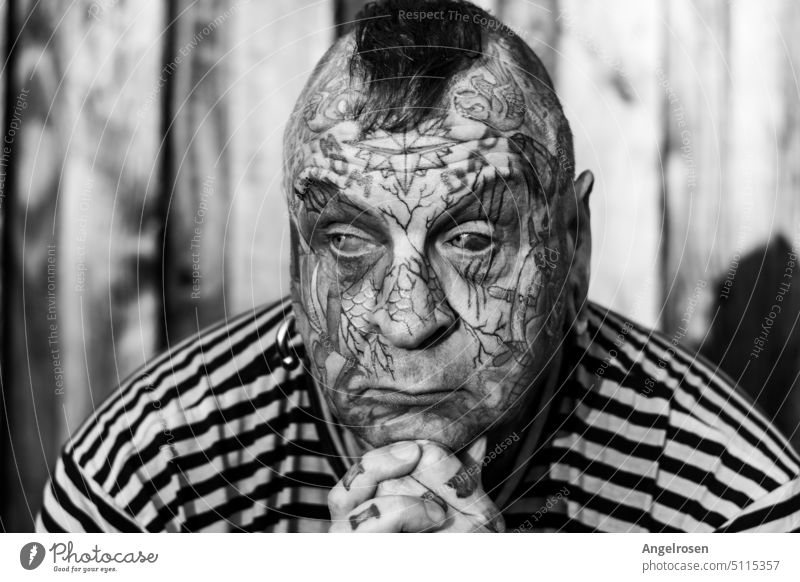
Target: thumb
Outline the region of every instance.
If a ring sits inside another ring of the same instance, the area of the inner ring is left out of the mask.
[[[483,467],[482,461],[485,457],[487,445],[487,438],[485,435],[480,437],[471,443],[456,455],[463,464],[468,467],[474,467],[473,471],[477,471],[479,477]]]

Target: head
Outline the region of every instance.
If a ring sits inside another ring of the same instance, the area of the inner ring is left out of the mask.
[[[580,323],[588,286],[590,246],[588,199],[592,178],[588,171],[575,180],[571,132],[546,70],[531,49],[508,29],[484,25],[493,18],[470,3],[452,1],[392,1],[368,5],[353,31],[335,43],[318,64],[299,99],[285,133],[285,185],[291,215],[293,303],[313,375],[340,421],[373,447],[404,439],[431,439],[456,451],[487,431],[513,423],[532,405],[553,365],[554,357],[570,327]],[[441,17],[418,17],[420,9]]]

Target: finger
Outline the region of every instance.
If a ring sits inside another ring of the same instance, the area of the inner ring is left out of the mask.
[[[467,447],[457,454],[458,458],[466,465],[476,465],[481,466],[481,462],[485,457],[487,445],[487,436],[482,436],[475,440]]]
[[[328,494],[328,503],[332,519],[341,519],[355,508],[374,496],[378,484],[382,481],[407,475],[411,473],[419,460],[421,453],[419,445],[410,441],[403,441],[369,451],[356,463],[349,469],[347,473]]]
[[[376,489],[374,497],[392,496],[401,495],[415,497],[420,497],[429,490],[421,483],[408,475],[403,477],[390,479],[381,482]]]
[[[383,481],[377,486],[375,498],[400,495],[404,496],[417,497],[437,503],[444,510],[447,517],[446,523],[435,531],[462,532],[502,532],[505,528],[504,520],[494,504],[488,499],[476,495],[478,500],[459,509],[450,504],[435,492],[423,485],[412,476],[404,476],[404,477]]]
[[[430,442],[422,444],[422,455],[412,475],[429,488],[449,499],[462,500],[472,497],[475,492],[481,489],[480,472],[480,465],[464,465],[460,459],[439,445]]]
[[[445,512],[435,502],[417,497],[403,496],[388,496],[368,500],[357,507],[343,519],[335,521],[330,529],[330,533],[345,533],[349,532],[366,533],[389,532],[416,532],[433,531],[443,525],[446,518]]]
[[[407,476],[399,478],[387,480],[380,483],[377,487],[375,497],[400,496],[418,497],[422,499],[435,502],[447,514],[449,506],[446,501],[430,489],[411,476]]]
[[[375,497],[400,496],[418,497],[425,500],[432,501],[439,505],[447,516],[449,506],[445,500],[411,476],[404,477],[383,481],[377,486]]]
[[[412,476],[441,498],[456,511],[468,516],[483,517],[480,521],[495,522],[499,513],[497,507],[484,491],[481,484],[481,464],[473,462],[469,455],[461,456],[466,463],[436,443],[422,442],[422,456]]]
[[[485,516],[486,520],[477,531],[484,531],[501,533],[505,531],[505,521],[500,511],[487,495],[489,494],[482,493],[477,501],[478,505],[486,505],[482,507],[478,510]],[[458,457],[466,467],[473,467],[479,480],[481,480],[481,474],[487,447],[487,440],[486,436],[481,436],[458,454]]]

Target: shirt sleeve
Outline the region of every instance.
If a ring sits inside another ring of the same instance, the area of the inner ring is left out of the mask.
[[[36,520],[36,531],[50,533],[75,532],[142,532],[146,530],[119,506],[114,501],[93,478],[87,475],[84,470],[75,460],[70,450],[66,449],[58,460],[53,474],[45,490],[43,505]]]
[[[722,532],[800,532],[800,476],[795,478],[760,498],[735,515],[718,530]]]

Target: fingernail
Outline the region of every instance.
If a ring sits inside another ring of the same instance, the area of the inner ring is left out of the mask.
[[[429,490],[423,493],[421,497],[426,500],[435,502],[446,514],[447,506],[445,501],[438,495],[432,491]]]
[[[416,443],[410,442],[402,442],[394,445],[390,448],[390,454],[401,461],[411,461],[418,457],[419,447]]]
[[[426,500],[424,503],[425,510],[428,518],[435,522],[439,522],[445,519],[445,514],[444,510],[435,502]]]

